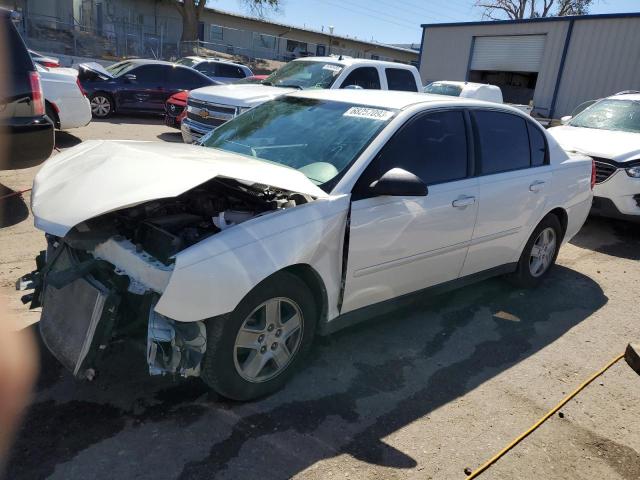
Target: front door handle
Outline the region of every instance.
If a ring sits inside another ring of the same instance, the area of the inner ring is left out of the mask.
[[[475,197],[471,196],[461,196],[452,202],[452,206],[458,208],[463,208],[474,204],[476,200]]]
[[[546,182],[544,181],[538,180],[533,182],[532,182],[529,187],[529,190],[532,192],[539,192],[543,187]]]

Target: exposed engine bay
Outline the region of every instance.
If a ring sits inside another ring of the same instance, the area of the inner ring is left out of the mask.
[[[92,378],[103,354],[114,340],[136,338],[146,343],[146,354],[150,374],[176,374],[186,376],[198,376],[200,371],[200,362],[206,350],[206,327],[204,322],[181,323],[154,312],[154,306],[169,281],[175,257],[179,252],[215,234],[256,217],[312,201],[314,197],[274,189],[264,185],[248,185],[236,180],[215,178],[176,197],[155,200],[102,215],[77,225],[63,239],[48,235],[49,249],[38,258],[38,270],[20,280],[35,287],[31,306],[44,306],[40,326],[43,339],[54,355],[78,377]]]

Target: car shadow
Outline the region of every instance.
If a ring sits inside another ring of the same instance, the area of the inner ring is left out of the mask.
[[[182,135],[181,132],[177,131],[175,132],[165,132],[161,133],[156,137],[159,139],[167,142],[178,143],[183,143]]]
[[[29,209],[24,199],[20,193],[0,183],[0,228],[3,228],[15,225],[27,219],[29,214]]]
[[[72,147],[82,142],[83,140],[65,131],[60,130],[56,130],[55,135],[55,144],[56,148],[67,148]]]
[[[417,460],[385,443],[384,438],[470,391],[551,344],[608,302],[598,283],[573,270],[557,265],[541,287],[523,292],[501,279],[489,280],[442,296],[421,298],[394,311],[328,337],[318,339],[305,368],[283,390],[267,398],[250,403],[231,402],[209,392],[198,379],[180,380],[146,375],[144,349],[136,350],[121,343],[112,348],[109,361],[92,383],[76,381],[47,354],[43,353],[43,370],[34,403],[26,417],[8,465],[8,479],[44,478],[54,471],[62,477],[86,473],[93,478],[157,478],[156,462],[165,457],[173,460],[163,463],[163,478],[249,478],[260,474],[261,478],[290,478],[321,460],[347,454],[366,462],[398,469],[415,468]],[[107,462],[97,462],[95,458],[112,458]],[[146,455],[152,443],[153,455]]]
[[[636,223],[600,217],[591,216],[587,220],[583,227],[570,243],[579,247],[596,251],[607,255],[634,260],[640,260],[640,223]]]
[[[91,121],[98,123],[123,124],[147,124],[151,123],[164,124],[164,115],[160,113],[158,114],[145,114],[141,113],[137,114],[130,114],[118,113],[106,118],[99,118],[93,117]]]

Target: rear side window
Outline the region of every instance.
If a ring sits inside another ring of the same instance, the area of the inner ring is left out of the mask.
[[[530,167],[530,155],[529,138],[525,120],[518,116],[506,113],[490,111],[474,111],[473,115],[475,126],[476,141],[478,145],[477,154],[479,158],[480,169],[479,173],[485,175]]]
[[[388,68],[385,70],[389,90],[393,90],[418,92],[414,75],[409,70],[393,68]]]
[[[369,174],[370,178],[363,181],[370,183],[389,170],[397,167],[408,171],[418,176],[428,185],[442,183],[466,178],[468,169],[466,131],[463,112],[457,111],[446,111],[426,114],[411,120],[394,135],[384,148],[374,163],[374,171]]]
[[[221,77],[230,78],[245,78],[245,75],[241,68],[233,65],[229,65],[221,63],[217,64],[217,76]]]
[[[208,78],[197,72],[187,68],[173,68],[171,72],[171,86],[180,89],[190,89],[197,88],[201,86],[209,85],[211,82]]]
[[[531,166],[534,167],[541,166],[547,163],[547,146],[544,135],[540,129],[535,127],[529,122],[527,122],[527,126],[529,134],[529,138],[531,153]]]
[[[352,71],[343,82],[341,88],[345,88],[349,86],[356,85],[364,89],[381,89],[379,74],[375,67],[360,67]]]

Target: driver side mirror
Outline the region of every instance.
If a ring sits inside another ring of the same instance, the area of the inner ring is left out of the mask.
[[[573,117],[570,115],[565,116],[561,117],[560,121],[562,125],[566,125]]]
[[[373,182],[370,186],[371,191],[378,196],[426,196],[428,193],[428,189],[424,182],[415,175],[401,168],[393,168],[381,176],[378,180]]]
[[[135,74],[125,74],[124,77],[127,82],[132,82],[136,80],[137,78]]]

